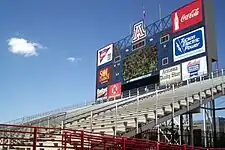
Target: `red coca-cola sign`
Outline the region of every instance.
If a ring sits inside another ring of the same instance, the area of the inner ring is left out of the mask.
[[[189,27],[201,22],[203,19],[202,0],[195,0],[195,1],[191,3],[180,8],[172,13],[172,23],[173,31],[174,33],[182,30]]]

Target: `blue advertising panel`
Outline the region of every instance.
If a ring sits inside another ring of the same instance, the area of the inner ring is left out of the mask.
[[[205,44],[205,36],[204,27],[202,27],[195,30],[182,35],[177,37],[173,39],[173,58],[174,62],[188,58],[205,52],[206,51]]]

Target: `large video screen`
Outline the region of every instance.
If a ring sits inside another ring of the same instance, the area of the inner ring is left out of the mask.
[[[157,54],[157,46],[155,45],[148,45],[143,48],[138,50],[130,54],[125,56],[123,59],[123,79],[126,83],[134,81],[147,77],[151,76],[151,73],[157,70],[158,57]]]

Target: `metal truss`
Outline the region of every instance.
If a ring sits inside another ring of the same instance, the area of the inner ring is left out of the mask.
[[[170,15],[168,16],[167,16],[147,26],[146,29],[147,37],[151,37],[167,28],[171,27],[171,15]],[[120,50],[124,49],[131,45],[132,35],[129,35],[124,38],[120,40],[115,43],[115,49]]]

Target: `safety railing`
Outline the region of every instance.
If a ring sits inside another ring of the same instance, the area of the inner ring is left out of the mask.
[[[40,127],[28,126],[12,125],[0,124],[0,128],[4,127],[4,130],[0,130],[0,149],[30,149],[34,150],[41,149],[56,150],[60,149],[67,150],[65,149],[88,150],[209,150],[209,149],[203,148],[191,147],[184,145],[174,145],[147,140],[122,137],[117,137],[100,133],[94,133],[78,130],[74,130],[63,128],[52,128]],[[210,149],[212,150],[225,150],[225,149],[219,149]]]

